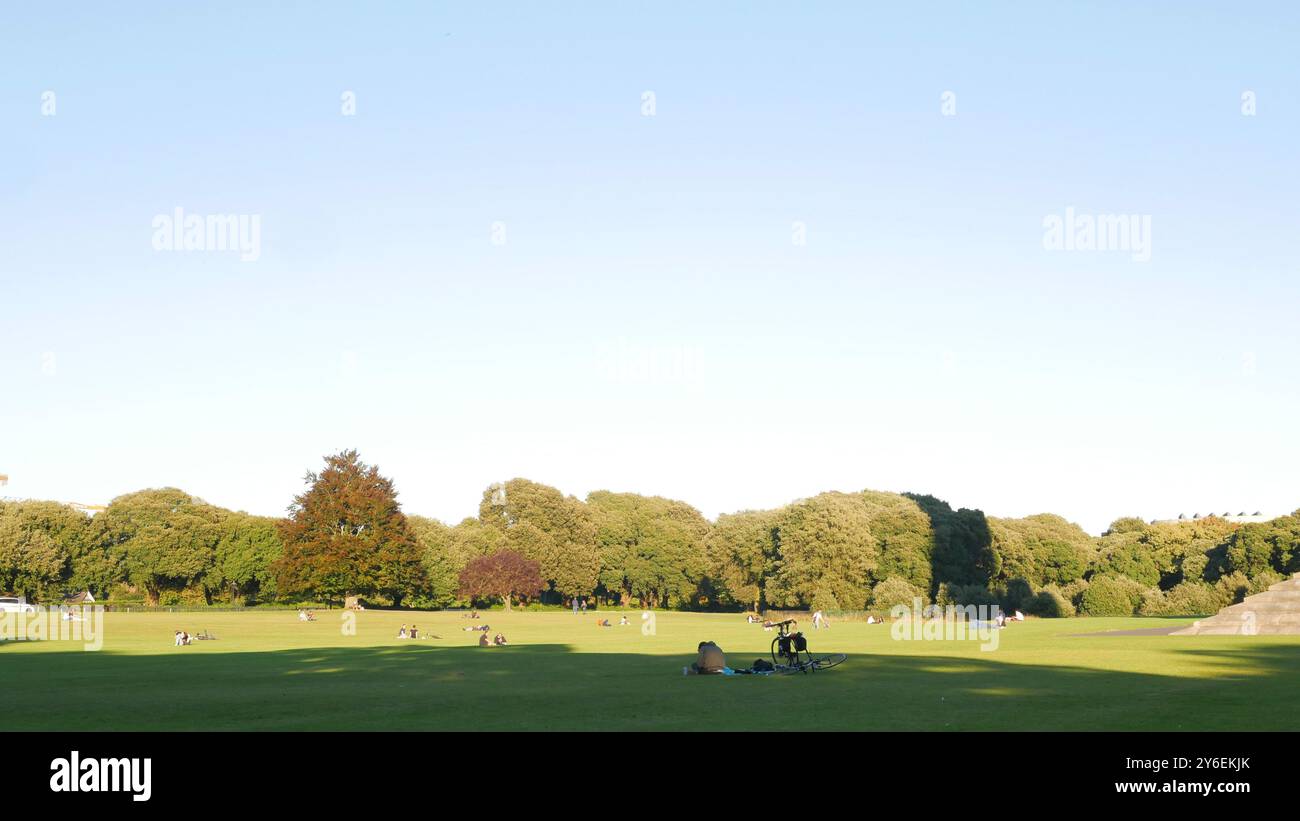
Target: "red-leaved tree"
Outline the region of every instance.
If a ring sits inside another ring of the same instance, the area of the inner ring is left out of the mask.
[[[544,586],[538,561],[528,559],[517,551],[506,549],[472,559],[459,575],[459,588],[461,597],[476,600],[495,598],[503,600],[507,609],[511,608],[512,596],[527,597],[537,595]]]

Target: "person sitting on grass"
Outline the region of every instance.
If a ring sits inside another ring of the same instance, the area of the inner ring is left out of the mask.
[[[498,646],[504,646],[508,643],[504,635],[497,633],[493,639],[493,643]]]
[[[488,647],[492,645],[488,638],[487,634],[485,632],[481,634],[478,644],[481,647]]]
[[[418,630],[416,626],[412,623],[408,638],[413,639],[418,639]]]
[[[698,646],[698,654],[696,662],[683,668],[683,675],[699,675],[722,674],[727,670],[725,654],[717,644],[711,641],[702,641]]]
[[[625,613],[620,619],[619,626],[626,626],[630,625],[629,619]]]

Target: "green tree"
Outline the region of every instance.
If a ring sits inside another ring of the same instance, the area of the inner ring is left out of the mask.
[[[278,520],[240,512],[227,515],[220,524],[221,534],[215,548],[214,565],[204,582],[210,593],[228,596],[232,603],[241,603],[249,599],[271,599],[276,594],[273,565],[283,554],[283,544],[280,538]]]
[[[427,586],[421,597],[421,604],[439,608],[450,606],[459,600],[460,574],[471,560],[496,552],[504,545],[504,536],[497,530],[484,524],[474,517],[466,518],[452,528],[437,520],[418,516],[409,516],[408,520],[418,543]]]
[[[887,613],[896,606],[905,606],[910,610],[914,608],[916,599],[920,599],[924,605],[925,597],[921,589],[912,584],[905,579],[897,577],[888,577],[875,585],[871,592],[870,604],[873,609]]]
[[[780,557],[780,541],[778,523],[780,511],[746,511],[721,515],[706,536],[706,550],[711,576],[718,580],[721,595],[724,602],[737,604],[759,612],[765,604],[765,590],[768,579],[774,572]]]
[[[1267,522],[1245,524],[1230,534],[1226,542],[1226,572],[1240,572],[1251,578],[1270,571],[1282,573],[1294,572],[1297,564],[1296,554],[1300,547],[1300,516],[1294,515],[1276,518]]]
[[[1091,570],[1094,574],[1121,575],[1139,582],[1145,586],[1157,586],[1168,574],[1169,568],[1161,562],[1159,556],[1146,539],[1146,527],[1117,530],[1113,527],[1098,540],[1098,551],[1092,560]],[[1130,520],[1119,520],[1124,523]]]
[[[144,591],[149,604],[157,605],[163,591],[180,591],[198,582],[214,564],[216,545],[222,535],[221,525],[226,512],[174,488],[163,488],[136,492],[115,498],[100,516],[106,540],[110,550],[121,562],[129,582]]]
[[[591,512],[601,559],[600,584],[607,592],[617,597],[625,607],[634,597],[643,606],[662,606],[673,600],[687,600],[697,595],[708,574],[705,542],[710,524],[698,511],[686,503],[659,497],[647,497],[636,494],[596,491],[588,495],[587,506]]]
[[[0,590],[26,596],[31,601],[47,600],[59,592],[68,572],[73,543],[83,539],[88,526],[85,515],[69,507],[52,502],[0,503]]]
[[[598,584],[601,561],[596,542],[595,526],[585,505],[574,497],[567,497],[555,488],[518,477],[502,484],[491,485],[484,493],[480,505],[480,519],[484,524],[496,529],[504,536],[506,547],[540,563],[542,575],[554,593],[562,599],[577,595],[588,596]]]
[[[932,569],[931,591],[936,593],[940,584],[957,585],[986,585],[1000,573],[999,558],[993,549],[989,523],[982,511],[963,508],[955,511],[946,503],[932,496],[910,493],[905,495],[917,504],[930,521],[933,534]]]
[[[869,526],[869,514],[859,495],[832,492],[794,503],[783,510],[778,521],[780,552],[772,578],[767,582],[766,595],[771,603],[780,607],[804,607],[815,603],[828,609],[863,609],[867,603],[879,560],[877,544]]]
[[[868,512],[868,526],[876,542],[879,564],[876,574],[879,578],[893,577],[905,580],[912,586],[928,595],[932,589],[932,568],[936,543],[935,535],[930,518],[922,507],[913,499],[897,494],[863,490],[860,497]]]
[[[995,578],[999,582],[1021,577],[1037,587],[1048,584],[1064,584],[1082,577],[1087,569],[1096,549],[1092,538],[1079,527],[1054,514],[1038,514],[1020,519],[988,519],[993,549],[998,556],[998,572]]]

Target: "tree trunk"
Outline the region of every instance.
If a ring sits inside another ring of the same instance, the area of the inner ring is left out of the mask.
[[[512,604],[511,600],[512,598],[511,594],[508,593],[504,596],[505,610],[509,612],[512,608]]]

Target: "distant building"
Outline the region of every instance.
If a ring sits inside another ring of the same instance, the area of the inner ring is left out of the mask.
[[[1175,519],[1160,519],[1152,520],[1152,524],[1183,523],[1195,521],[1213,516],[1231,523],[1241,524],[1265,522],[1270,520],[1274,517],[1265,515],[1261,512],[1247,513],[1243,511],[1235,514],[1229,512],[1204,514],[1198,513],[1190,514],[1181,514]]]
[[[93,516],[106,510],[106,505],[89,504],[76,502],[58,502],[88,515]],[[15,503],[46,501],[51,501],[53,500],[33,499],[21,497],[0,496],[0,502]]]

